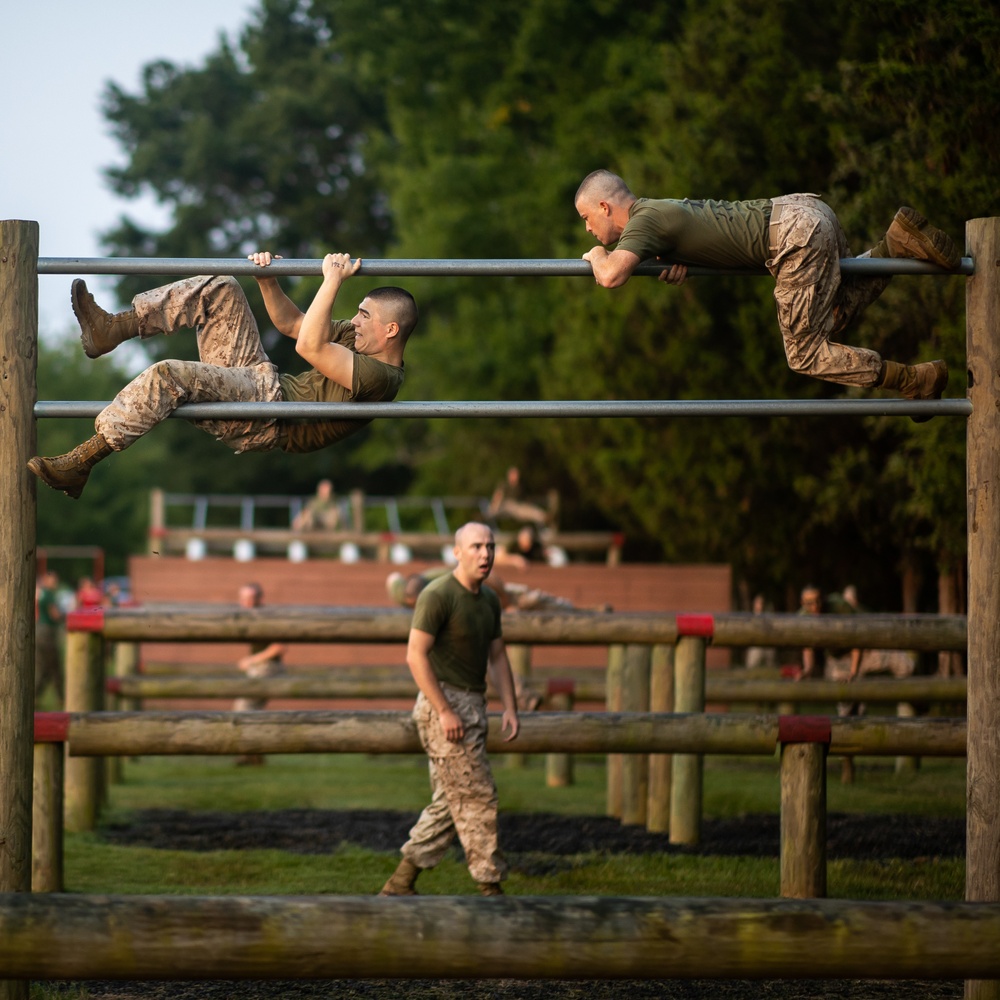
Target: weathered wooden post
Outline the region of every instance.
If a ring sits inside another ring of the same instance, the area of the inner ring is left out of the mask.
[[[651,651],[650,645],[628,644],[625,649],[622,689],[622,712],[649,712]],[[648,756],[643,754],[629,754],[624,757],[622,777],[622,810],[621,821],[623,825],[645,825],[647,818],[648,792]]]
[[[546,755],[546,787],[565,787],[574,784],[573,756],[565,753],[551,753]],[[573,711],[574,701],[574,686],[572,681],[563,681],[551,680],[548,686],[548,704],[553,711],[568,712]]]
[[[34,753],[31,887],[33,892],[63,892],[64,771],[65,742],[68,735],[68,713],[40,713],[36,716]]]
[[[39,237],[37,222],[10,220],[0,222],[0,470],[0,616],[0,846],[0,892],[30,892],[31,883],[31,837],[34,676],[34,602],[36,567],[36,533],[35,480],[25,466],[35,451],[35,425],[33,412],[36,396],[38,287],[37,272]],[[0,1000],[22,1000],[28,996],[28,983],[0,980]]]
[[[649,758],[649,788],[646,826],[650,832],[667,832],[669,828],[672,756],[668,754],[651,754]],[[650,711],[661,713],[674,712],[673,646],[660,644],[653,647],[652,652],[650,678]]]
[[[114,643],[113,656],[113,675],[117,679],[134,677],[138,671],[140,659],[140,644],[129,642]],[[124,779],[124,757],[116,756],[108,759],[107,775],[109,783],[121,783]],[[137,699],[112,694],[106,697],[106,701],[112,703],[108,706],[124,711],[136,711],[140,707]]]
[[[919,768],[920,758],[912,756],[897,756],[895,760],[895,772],[898,774],[915,771]],[[911,718],[916,717],[916,710],[914,705],[909,702],[899,702],[897,705],[897,717],[902,718]]]
[[[66,650],[66,708],[68,712],[91,712],[101,710],[104,696],[103,657],[103,640],[100,630],[102,619],[100,612],[79,611],[70,613],[67,617]],[[95,829],[103,785],[102,778],[103,763],[100,758],[77,758],[66,756],[65,827],[68,832],[89,831]]]
[[[826,762],[831,736],[830,717],[782,716],[779,723],[779,742],[781,747],[780,894],[788,898],[822,898],[826,896]]]
[[[705,707],[705,655],[707,643],[714,633],[714,621],[711,616],[695,615],[677,615],[677,642],[674,657],[675,711],[702,713]],[[669,828],[669,839],[672,844],[697,845],[700,839],[703,787],[703,756],[698,754],[674,754],[672,764],[671,805]]]
[[[1000,392],[1000,217],[969,220],[966,227],[966,253],[975,260],[975,271],[966,284],[968,395],[973,407],[967,430],[968,565],[968,735],[966,897],[967,901],[1000,902],[1000,787],[1000,670],[1000,587],[997,582],[997,567],[1000,563],[1000,411],[996,405]],[[1000,980],[968,980],[964,994],[971,1000],[996,1000],[1000,995]]]
[[[531,646],[519,644],[507,645],[508,656],[516,687],[522,689],[530,677],[531,665]],[[515,753],[508,756],[506,763],[507,768],[523,769],[526,765],[527,755]]]
[[[621,644],[611,644],[608,650],[608,664],[606,674],[606,686],[605,707],[607,712],[622,712],[622,680],[625,650],[625,646]],[[607,759],[607,800],[606,815],[618,818],[622,817],[622,772],[624,757],[620,754],[608,754]]]

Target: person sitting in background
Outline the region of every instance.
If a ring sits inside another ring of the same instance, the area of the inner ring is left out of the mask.
[[[565,551],[557,546],[547,544],[543,542],[537,528],[532,523],[520,526],[515,536],[514,543],[511,548],[501,545],[497,547],[496,564],[511,566],[523,570],[530,564],[544,564],[552,566],[564,566],[568,560]]]
[[[527,522],[540,526],[548,525],[551,515],[540,506],[524,500],[519,468],[511,465],[507,470],[505,478],[497,486],[492,494],[487,513],[494,521],[503,518],[520,522]]]
[[[340,507],[335,495],[332,480],[324,479],[318,482],[315,495],[305,506],[301,512],[293,519],[292,526],[293,530],[334,530],[340,526]]]
[[[237,661],[237,668],[251,678],[258,678],[278,676],[284,672],[282,660],[285,652],[285,645],[276,642],[268,643],[252,643],[250,654]],[[262,588],[256,581],[240,586],[238,593],[238,604],[240,608],[249,609],[261,607],[263,598]],[[265,708],[268,699],[260,698],[238,698],[233,703],[232,710],[236,712],[259,711]],[[262,765],[266,761],[263,754],[245,754],[236,759],[237,765]]]

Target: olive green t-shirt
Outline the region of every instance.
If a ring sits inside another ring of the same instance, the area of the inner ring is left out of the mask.
[[[291,402],[369,402],[390,401],[395,398],[404,380],[404,369],[355,353],[352,390],[328,378],[314,368],[298,375],[279,374],[279,378],[283,400]],[[278,422],[284,451],[298,453],[318,450],[345,438],[371,423],[370,419],[354,420],[282,420]],[[350,321],[333,322],[331,341],[354,351],[355,331]]]
[[[740,201],[653,199],[640,198],[630,207],[630,217],[615,248],[629,250],[644,261],[659,256],[676,263],[738,269],[761,267],[769,256],[768,230],[771,208],[771,199]]]
[[[494,591],[484,584],[478,593],[471,592],[456,579],[452,572],[428,584],[418,597],[410,627],[434,635],[435,640],[428,656],[436,678],[442,682],[476,691],[486,691],[486,674],[491,643],[502,635],[500,602]]]

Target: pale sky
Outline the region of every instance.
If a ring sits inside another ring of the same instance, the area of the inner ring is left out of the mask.
[[[256,0],[173,0],[155,7],[126,0],[11,0],[3,5],[5,97],[0,103],[0,218],[38,221],[41,256],[103,256],[97,234],[113,226],[122,213],[148,225],[162,225],[168,216],[152,199],[128,201],[114,197],[103,179],[102,168],[123,163],[123,156],[99,110],[105,83],[112,79],[130,93],[138,93],[141,67],[161,57],[183,66],[199,66],[223,34],[235,40],[257,6]],[[68,299],[72,275],[39,275],[39,325],[41,334],[62,332],[75,326]],[[111,288],[112,278],[92,276],[86,280],[98,291]]]

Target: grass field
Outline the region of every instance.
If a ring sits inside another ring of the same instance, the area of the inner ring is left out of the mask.
[[[418,812],[428,800],[426,761],[419,757],[339,755],[271,756],[263,768],[235,768],[230,757],[159,757],[126,762],[124,783],[112,785],[102,823],[122,818],[135,809],[164,808],[198,811],[241,811],[267,809],[388,809]],[[277,894],[319,893],[366,894],[376,892],[395,865],[399,855],[344,845],[331,854],[309,855],[253,850],[196,852],[118,846],[104,842],[99,833],[66,836],[66,890],[93,893]],[[780,887],[777,858],[593,853],[568,857],[516,856],[506,890],[515,895],[575,894],[775,897]],[[926,759],[917,771],[895,775],[892,760],[860,759],[854,785],[839,784],[839,761],[830,761],[828,808],[830,812],[932,816],[963,816],[965,807],[965,761]],[[911,861],[829,861],[829,896],[862,899],[961,899],[964,892],[964,861],[952,858]],[[606,777],[602,757],[577,758],[573,787],[546,789],[543,757],[532,757],[522,770],[494,761],[502,811],[601,816],[605,811]],[[706,758],[704,807],[707,817],[729,818],[780,810],[777,758]],[[450,858],[420,879],[423,893],[464,894],[475,892],[467,871],[457,858]]]

